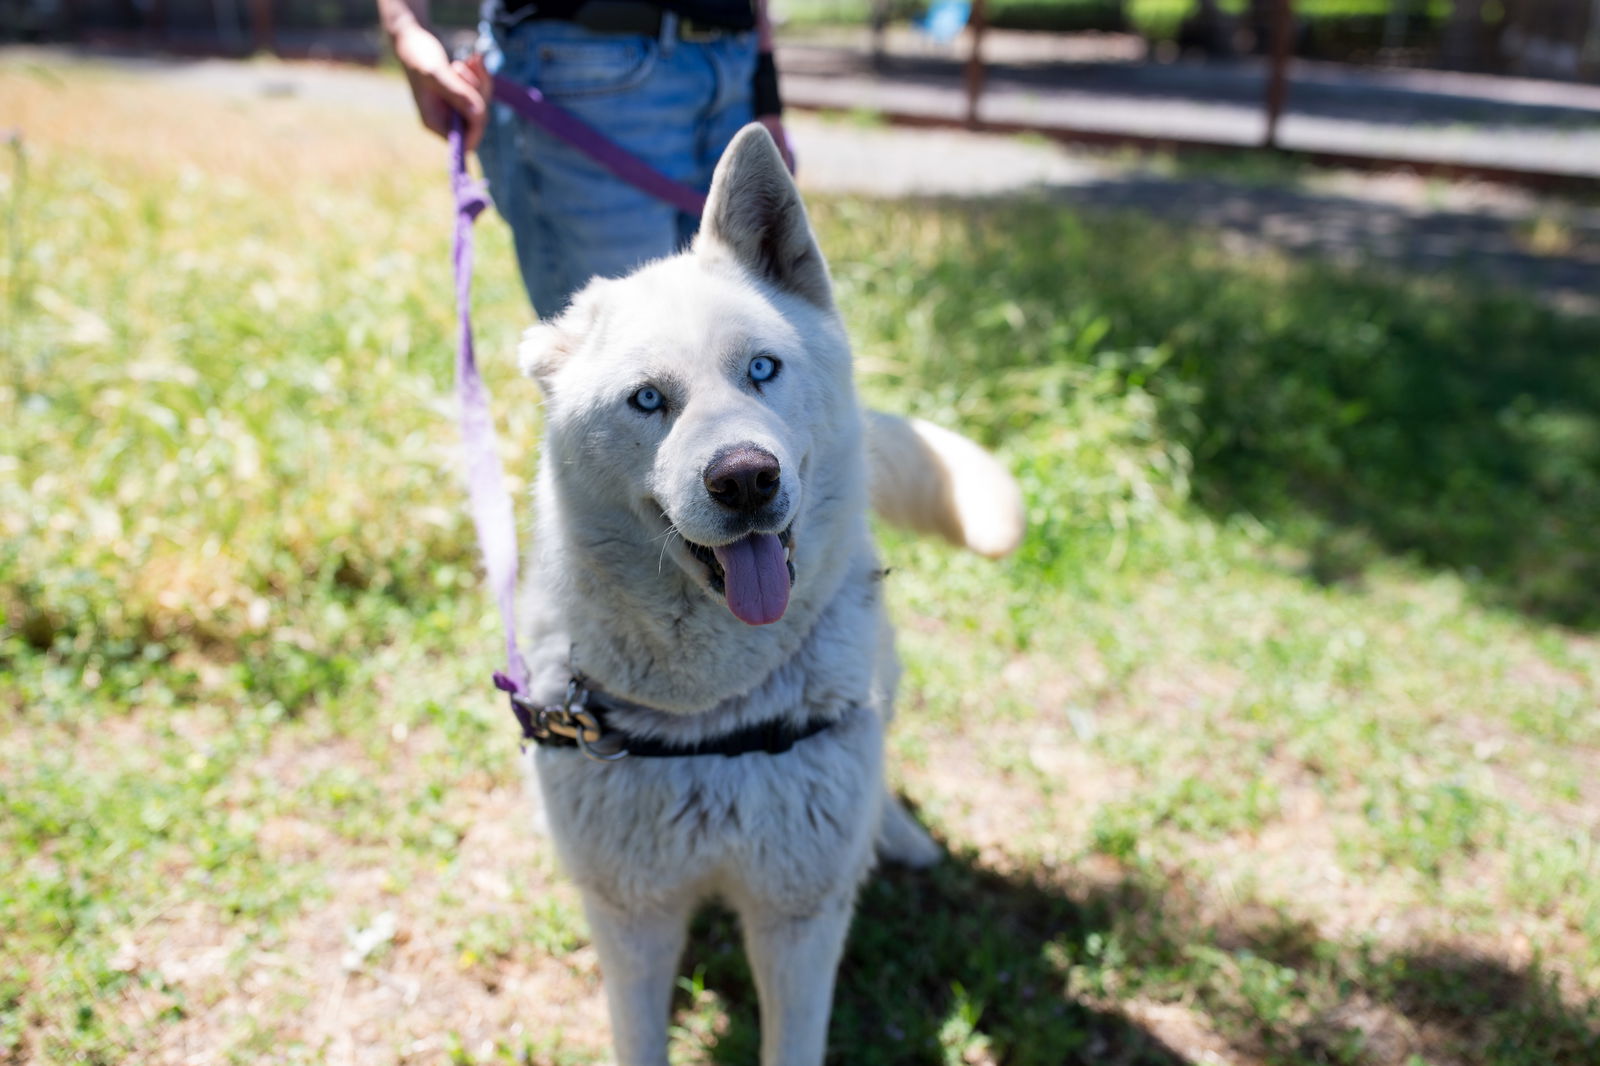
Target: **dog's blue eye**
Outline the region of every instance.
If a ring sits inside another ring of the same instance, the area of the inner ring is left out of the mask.
[[[646,386],[636,391],[629,399],[629,403],[637,409],[647,413],[652,413],[660,410],[665,405],[664,396],[654,387]]]
[[[781,365],[775,358],[767,356],[758,356],[751,360],[748,369],[748,374],[751,380],[757,383],[763,383],[776,377]]]

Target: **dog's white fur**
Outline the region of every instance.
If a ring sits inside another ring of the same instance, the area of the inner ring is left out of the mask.
[[[824,263],[797,192],[765,130],[753,125],[736,137],[716,172],[701,234],[691,250],[620,279],[592,282],[559,319],[530,329],[521,359],[546,396],[546,432],[536,489],[537,524],[523,611],[536,700],[554,703],[576,669],[619,706],[610,723],[630,734],[690,742],[775,718],[837,721],[786,753],[591,762],[574,749],[536,748],[533,759],[555,846],[582,894],[606,981],[617,1058],[624,1064],[666,1064],[669,1000],[691,910],[709,895],[723,897],[740,915],[761,1004],[762,1060],[767,1066],[821,1063],[835,972],[857,891],[875,856],[920,865],[936,861],[939,849],[884,788],[881,751],[898,669],[882,602],[880,569],[867,527],[870,452],[872,499],[888,519],[941,534],[990,555],[1010,550],[1022,532],[1020,501],[1010,477],[974,444],[934,427],[872,414],[870,440],[854,395],[850,352]],[[761,530],[792,528],[795,580],[781,621],[753,627],[735,617],[686,543],[721,545],[743,534],[706,490],[706,469],[720,449],[752,443],[777,458],[782,488]],[[664,411],[647,413],[628,402],[646,385],[667,398]],[[747,370],[757,354],[780,360],[778,376],[757,384]]]

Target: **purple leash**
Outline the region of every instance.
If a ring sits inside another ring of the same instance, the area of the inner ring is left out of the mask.
[[[463,128],[457,117],[448,135],[455,208],[453,255],[459,328],[456,367],[456,386],[461,431],[466,454],[468,487],[472,514],[489,581],[497,603],[506,642],[506,670],[493,675],[496,687],[515,696],[528,688],[528,672],[516,640],[514,606],[517,571],[516,534],[511,500],[504,487],[504,476],[490,409],[488,392],[477,367],[470,317],[473,223],[488,203],[485,188],[467,174]],[[513,702],[519,721],[528,714]]]
[[[505,104],[522,117],[578,149],[622,180],[696,218],[703,212],[707,195],[694,188],[667,176],[614,142],[572,113],[546,100],[538,90],[523,86],[497,75],[493,79],[494,100]]]
[[[494,686],[511,696],[512,709],[526,738],[533,736],[534,720],[523,695],[529,686],[528,670],[516,640],[514,603],[517,580],[516,530],[511,498],[505,489],[487,390],[477,367],[470,316],[473,223],[489,202],[484,185],[468,175],[462,120],[454,115],[448,137],[455,216],[453,255],[459,328],[456,373],[460,425],[467,458],[467,480],[473,520],[502,623],[506,646],[506,670],[494,673]],[[584,153],[622,180],[690,214],[701,214],[706,195],[663,174],[570,113],[544,99],[541,93],[495,76],[494,98]]]

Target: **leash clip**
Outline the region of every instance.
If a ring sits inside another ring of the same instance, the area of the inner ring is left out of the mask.
[[[587,706],[589,692],[580,679],[574,676],[570,681],[560,704],[538,705],[516,692],[510,693],[513,710],[523,727],[524,749],[528,739],[538,743],[559,739],[573,742],[586,758],[599,762],[615,762],[630,755],[625,747],[608,753],[598,747],[607,734],[604,725],[596,713]]]

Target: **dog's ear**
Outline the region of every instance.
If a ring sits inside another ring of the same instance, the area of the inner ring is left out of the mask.
[[[600,313],[601,290],[606,287],[606,279],[596,279],[578,293],[558,316],[540,321],[526,330],[518,348],[519,367],[524,374],[535,379],[547,397],[552,396],[552,380],[555,374],[583,343],[593,330]]]
[[[550,380],[555,370],[570,354],[576,338],[563,332],[555,321],[540,321],[525,331],[518,347],[518,364],[524,374],[535,379],[547,396],[551,393]]]
[[[727,250],[749,272],[822,308],[833,307],[828,270],[809,224],[800,195],[768,131],[757,122],[744,127],[728,146],[715,170],[695,251],[705,257]]]

